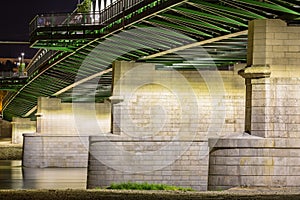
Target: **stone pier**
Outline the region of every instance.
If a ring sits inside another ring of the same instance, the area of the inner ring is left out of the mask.
[[[247,87],[246,112],[245,129],[251,136],[246,134],[238,138],[234,137],[219,139],[209,139],[209,145],[212,149],[210,156],[209,183],[209,189],[225,189],[237,186],[255,186],[278,187],[300,187],[300,181],[300,77],[300,27],[294,26],[288,26],[284,21],[278,20],[253,20],[249,25],[248,63],[246,68],[239,72],[245,78]]]
[[[176,186],[191,187],[197,190],[207,190],[209,158],[208,138],[213,136],[224,137],[241,133],[244,129],[244,120],[245,88],[243,80],[237,73],[238,66],[233,71],[188,71],[160,70],[156,68],[155,64],[148,63],[122,62],[115,62],[113,66],[113,96],[110,98],[112,102],[112,135],[102,136],[90,136],[90,144],[87,188],[105,187],[113,183],[130,182],[163,183]]]
[[[110,130],[110,107],[109,103],[97,104],[87,103],[83,103],[76,108],[76,103],[62,103],[60,99],[54,98],[46,98],[42,97],[38,99],[37,121],[37,132],[33,134],[24,134],[24,143],[23,166],[28,167],[87,167],[88,163],[88,135],[108,133]],[[95,121],[90,123],[89,113],[95,112]],[[80,125],[85,127],[86,132],[78,131]],[[90,126],[90,124],[95,124],[98,126]]]

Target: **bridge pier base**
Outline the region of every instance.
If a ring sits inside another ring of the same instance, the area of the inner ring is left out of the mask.
[[[300,64],[300,34],[299,36],[300,27],[294,26],[289,26],[282,20],[254,20],[249,23],[249,33],[248,58],[247,67],[239,73],[250,83],[251,90],[246,91],[251,98],[247,99],[248,111],[248,115],[246,123],[252,125],[247,129],[254,135],[269,138],[279,138],[300,137],[300,131],[299,127],[300,121],[300,94],[299,90],[300,86],[300,72],[299,68]]]
[[[300,27],[292,26],[288,26],[284,21],[278,20],[253,20],[249,25],[248,66],[239,72],[246,80],[247,87],[246,112],[246,118],[245,129],[253,135],[245,138],[234,138],[236,137],[213,139],[209,139],[209,146],[213,148],[210,154],[209,189],[213,190],[226,189],[237,186],[270,187],[300,187],[300,115],[300,47]]]
[[[209,162],[209,151],[207,139],[214,136],[222,136],[237,135],[243,131],[244,105],[245,101],[243,79],[238,76],[237,71],[238,65],[234,71],[194,71],[158,70],[153,63],[115,62],[113,68],[113,108],[112,116],[113,134],[104,136],[90,136],[89,149],[89,160],[87,188],[104,187],[108,186],[112,183],[134,182],[162,183],[175,186],[190,187],[196,190],[207,191]]]
[[[46,98],[42,97],[38,99],[37,122],[37,133],[31,134],[24,134],[24,139],[23,166],[28,167],[87,167],[88,161],[88,136],[95,134],[101,135],[110,131],[110,105],[106,103],[101,104],[85,103],[78,103],[76,110],[75,112],[76,103],[62,103],[60,99],[54,98]],[[96,112],[93,124],[99,125],[94,127],[89,126],[91,118],[89,116],[89,112]],[[78,126],[85,127],[85,131],[79,131]],[[87,121],[80,121],[84,119]]]

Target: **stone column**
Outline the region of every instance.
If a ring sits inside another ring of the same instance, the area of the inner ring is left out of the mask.
[[[253,80],[257,80],[264,81],[270,76],[270,70],[268,66],[262,66],[258,65],[256,66],[252,65],[251,67],[248,67],[239,71],[239,75],[241,75],[244,79],[245,77],[246,93],[245,112],[245,132],[250,133],[252,132],[252,109],[253,105],[252,100],[257,97],[256,92],[254,96],[253,95],[253,82],[258,82]],[[261,85],[265,85],[265,83],[261,82]]]
[[[254,20],[249,23],[248,49],[247,62],[247,67],[238,73],[246,79],[247,91],[246,116],[245,131],[249,131],[253,135],[270,138],[279,137],[300,137],[300,71],[300,27],[293,26],[289,26],[283,21],[276,19],[269,20]]]
[[[37,120],[37,133],[53,135],[88,135],[108,133],[110,129],[110,106],[108,102],[102,103],[74,103],[62,103],[60,99],[56,98],[51,98],[41,97],[38,98],[37,113],[36,112]]]
[[[22,134],[27,133],[35,133],[36,131],[36,121],[31,121],[30,118],[23,118],[13,117],[12,122],[12,143],[15,144],[22,144],[23,142],[23,138]]]
[[[123,98],[122,93],[126,92],[127,87],[127,84],[122,85],[120,81],[127,83],[130,85],[130,80],[121,79],[125,74],[127,72],[131,70],[135,67],[135,62],[118,61],[113,63],[113,69],[112,92],[112,96],[110,97],[111,107],[111,132],[114,134],[120,135],[121,131],[120,127],[122,111],[119,107],[118,104],[122,102],[124,97]]]

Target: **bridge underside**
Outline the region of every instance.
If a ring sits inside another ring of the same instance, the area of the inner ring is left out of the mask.
[[[250,0],[221,1],[215,0],[200,1],[198,0],[154,1],[147,0],[139,3],[125,11],[103,21],[99,24],[90,25],[86,22],[75,28],[68,23],[59,27],[54,24],[49,27],[35,25],[31,32],[31,39],[32,47],[46,49],[55,51],[52,56],[29,75],[28,81],[18,92],[7,95],[4,107],[4,118],[10,120],[14,116],[33,116],[38,97],[42,96],[47,97],[55,96],[61,98],[65,102],[81,102],[94,101],[99,102],[103,101],[111,95],[111,85],[112,79],[111,66],[113,61],[120,60],[157,63],[157,70],[183,69],[200,70],[230,70],[232,65],[236,63],[245,63],[247,54],[247,39],[248,21],[255,19],[279,18],[284,20],[290,25],[297,25],[299,21],[299,2],[294,0],[284,1],[278,0],[270,2],[265,2]],[[110,12],[108,7],[104,12]],[[75,86],[77,90],[72,90]]]

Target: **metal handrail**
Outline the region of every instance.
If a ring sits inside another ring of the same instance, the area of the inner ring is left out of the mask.
[[[15,74],[16,76],[16,73],[11,71],[1,71],[0,74],[0,79],[4,79],[14,77]]]
[[[144,2],[144,0],[119,0],[108,6],[104,9],[99,12],[79,13],[74,13],[50,14],[46,14],[38,15],[31,21],[29,26],[30,28],[30,35],[38,28],[45,27],[53,27],[70,26],[74,26],[78,25],[82,26],[87,25],[104,25],[111,19],[112,19],[118,15],[138,4]]]

